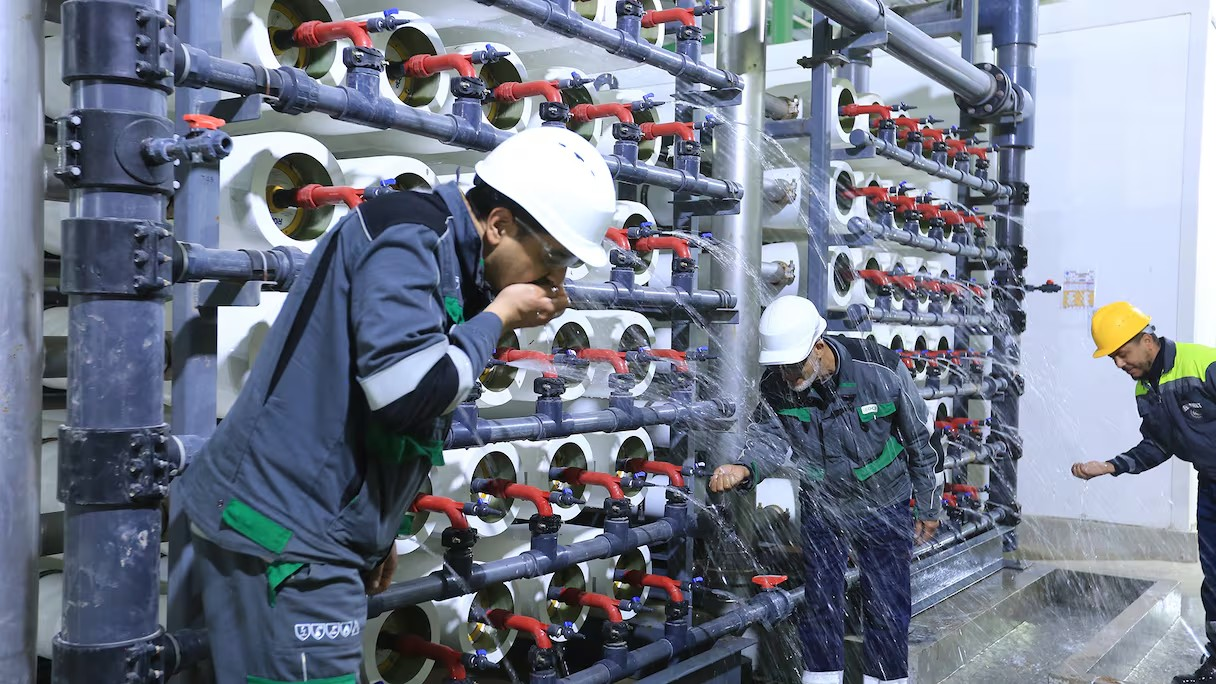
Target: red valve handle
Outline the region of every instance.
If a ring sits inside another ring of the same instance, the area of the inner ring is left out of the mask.
[[[625,357],[625,352],[621,352],[607,349],[581,349],[576,352],[578,358],[594,362],[602,362],[611,364],[617,374],[625,374],[630,372]]]
[[[547,634],[548,625],[530,617],[519,615],[500,609],[492,609],[486,612],[487,618],[495,628],[526,632],[532,635],[537,647],[544,649],[552,648],[552,642]]]
[[[942,497],[944,505],[951,507],[958,507],[957,498],[954,494],[948,493],[944,493]]]
[[[946,492],[970,494],[977,499],[980,493],[979,490],[976,486],[970,485],[949,483],[945,485]]]
[[[665,123],[646,123],[640,124],[644,140],[652,140],[656,138],[671,136],[677,136],[686,141],[695,141],[695,124],[688,122],[667,122]]]
[[[917,276],[917,282],[920,288],[932,293],[942,293],[942,285],[935,277],[925,276]]]
[[[765,590],[771,590],[787,580],[789,576],[783,575],[759,575],[752,578],[752,582]]]
[[[410,512],[433,512],[446,514],[453,529],[469,529],[468,521],[463,511],[464,503],[449,498],[430,495],[420,494],[415,499],[410,508]]]
[[[373,44],[366,28],[366,22],[343,21],[325,22],[315,20],[302,23],[293,31],[293,37],[296,43],[305,48],[316,48],[343,38],[350,39],[356,46],[364,48],[372,48]]]
[[[635,586],[642,586],[663,589],[671,602],[680,603],[684,600],[680,582],[672,578],[651,574],[638,570],[631,570],[624,573],[623,582]]]
[[[454,680],[461,681],[467,679],[467,673],[463,661],[463,654],[449,647],[426,640],[412,634],[404,634],[397,637],[395,646],[398,652],[407,654],[418,655],[442,664],[447,668],[449,677]]]
[[[677,257],[687,259],[691,258],[691,253],[687,241],[683,239],[669,236],[659,236],[638,239],[634,244],[634,249],[640,253],[646,253],[663,249],[670,249],[675,253]]]
[[[986,217],[978,214],[972,215],[965,215],[962,222],[972,224],[982,229],[986,227]]]
[[[628,472],[637,473],[642,472],[663,475],[667,476],[672,486],[684,488],[685,482],[681,466],[674,464],[642,458],[635,458],[626,462],[625,468]]]
[[[485,489],[485,493],[501,498],[518,498],[526,500],[534,505],[539,515],[547,517],[552,516],[553,512],[549,498],[550,492],[534,487],[520,484],[504,479],[491,479]]]
[[[559,103],[563,102],[561,91],[557,86],[557,82],[539,80],[526,82],[505,82],[496,87],[492,92],[495,99],[504,102],[515,102],[530,96],[543,95],[548,102]]]
[[[585,123],[598,118],[616,117],[623,123],[634,123],[633,113],[628,105],[620,103],[608,103],[599,105],[585,104],[575,105],[571,110],[571,120],[576,123]]]
[[[207,115],[199,114],[184,114],[182,118],[188,125],[192,129],[216,130],[228,123],[223,119]]]

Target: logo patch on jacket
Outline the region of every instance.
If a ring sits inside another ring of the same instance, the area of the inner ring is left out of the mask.
[[[358,621],[347,621],[345,622],[321,623],[298,623],[294,625],[295,637],[302,642],[310,639],[321,640],[334,640],[360,634],[361,629]]]
[[[867,415],[876,414],[878,411],[878,404],[866,404],[868,405],[861,406],[858,410],[861,415]]]
[[[1194,419],[1203,419],[1202,404],[1198,402],[1189,402],[1182,405],[1182,409],[1185,414]]]

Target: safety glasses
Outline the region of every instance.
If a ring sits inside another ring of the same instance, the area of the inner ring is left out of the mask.
[[[515,222],[541,246],[544,264],[549,270],[576,268],[582,264],[581,260],[559,245],[546,238],[548,234],[542,229],[523,220],[518,216],[514,216]]]

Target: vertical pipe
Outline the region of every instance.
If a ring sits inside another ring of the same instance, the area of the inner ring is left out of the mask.
[[[829,202],[834,201],[834,183],[831,172],[831,126],[837,115],[832,96],[832,67],[823,59],[831,53],[830,43],[832,32],[830,21],[821,13],[816,10],[813,14],[813,53],[818,62],[812,67],[809,117],[815,129],[808,138],[810,170],[803,180],[808,184],[805,192],[808,218],[808,249],[806,261],[806,296],[823,312],[828,304],[830,266],[827,262],[828,240],[830,233]]]
[[[756,0],[730,3],[716,16],[716,64],[729,65],[744,81],[740,104],[721,111],[726,124],[715,131],[714,156],[716,173],[741,182],[744,192],[737,214],[718,218],[714,232],[736,258],[736,262],[715,270],[715,286],[737,295],[738,325],[720,326],[720,346],[717,352],[716,377],[719,394],[737,402],[733,425],[719,449],[713,451],[708,465],[711,469],[734,460],[740,440],[758,401],[758,324],[760,315],[759,282],[762,236],[760,228],[763,197],[762,133],[766,77],[765,28],[765,2]],[[727,572],[728,589],[737,594],[746,595],[750,560],[740,552],[736,558],[720,557],[719,562]],[[741,543],[748,549],[753,548],[755,536],[751,512],[754,508],[754,495],[738,497],[736,523]]]
[[[997,53],[997,65],[1033,98],[1036,91],[1036,72],[1034,60],[1038,34],[1038,3],[1034,0],[1000,0],[981,3],[981,25],[993,34],[993,46]],[[1018,481],[1017,460],[1020,455],[1020,414],[1019,395],[1009,389],[993,401],[993,421],[1008,439],[1010,450],[1005,456],[995,461],[990,496],[992,501],[1016,510]],[[999,148],[999,174],[1002,183],[1016,186],[1026,182],[1026,152],[1034,147],[1034,116],[1031,112],[1017,121],[998,124],[993,141]],[[998,209],[995,239],[999,247],[1014,250],[1024,245],[1025,205],[1016,197]],[[994,336],[994,364],[1010,372],[1015,372],[1020,363],[1020,331],[1013,329]],[[1001,300],[1001,308],[1015,320],[1024,321],[1023,290],[1015,290],[1012,285],[1021,274],[1020,269],[1006,268],[996,273],[997,280],[1007,283],[1010,295]],[[1016,528],[1004,536],[1005,551],[1016,550],[1018,543]]]
[[[175,286],[172,317],[175,332],[172,355],[173,401],[172,430],[173,434],[209,437],[216,426],[216,350],[217,308],[198,306],[199,283],[184,283]],[[179,165],[175,176],[180,185],[175,195],[175,238],[213,248],[218,246],[219,162]],[[168,628],[172,631],[190,627],[201,627],[201,596],[192,579],[193,551],[188,521],[180,504],[171,497],[169,524],[166,534],[169,544]],[[176,32],[179,39],[213,55],[220,55],[221,49],[220,0],[178,0],[176,7]],[[183,88],[176,91],[177,133],[184,134],[188,127],[180,118],[184,114],[203,113],[204,102],[218,98],[218,92],[210,89]],[[183,674],[174,681],[202,682],[205,673]]]
[[[41,424],[42,329],[43,159],[42,81],[43,65],[42,1],[38,0],[7,0],[0,16],[0,61],[22,68],[6,68],[0,78],[0,138],[5,141],[7,159],[0,166],[0,212],[7,222],[0,234],[0,316],[0,468],[0,519],[4,525],[5,552],[0,564],[0,616],[0,681],[27,684],[34,682],[37,566],[39,539],[39,459]]]
[[[82,279],[69,293],[69,319],[67,427],[71,440],[60,439],[60,492],[65,504],[63,622],[54,644],[53,680],[58,684],[82,684],[87,681],[115,681],[154,675],[153,640],[158,637],[159,555],[162,525],[158,486],[141,486],[137,472],[148,474],[155,466],[150,455],[160,442],[136,437],[143,431],[163,431],[164,290],[124,291],[116,278]],[[165,222],[165,184],[137,175],[140,139],[106,130],[97,117],[123,117],[146,130],[169,132],[166,92],[152,87],[146,79],[167,53],[170,22],[165,0],[132,0],[127,6],[84,0],[64,2],[65,80],[70,86],[72,108],[81,114],[83,126],[95,127],[94,143],[81,147],[76,161],[87,174],[70,189],[71,228],[65,221],[64,274],[120,274],[115,269],[134,258],[137,240],[157,239],[146,228]],[[146,37],[139,48],[148,54],[142,80],[117,74],[124,65],[97,64],[96,55],[122,54],[132,42],[132,32]],[[113,252],[83,248],[103,232]],[[115,156],[125,163],[121,173],[109,164]],[[80,235],[71,250],[69,235]]]
[[[844,56],[849,60],[847,64],[839,68],[837,75],[842,78],[847,79],[853,85],[855,92],[859,94],[870,92],[870,73],[873,61],[871,51],[864,49],[849,49],[844,51]]]

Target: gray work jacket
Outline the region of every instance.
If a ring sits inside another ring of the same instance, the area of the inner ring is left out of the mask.
[[[780,475],[799,479],[810,506],[826,514],[850,516],[915,499],[918,518],[937,519],[941,509],[941,494],[937,482],[940,458],[930,444],[927,408],[911,376],[897,354],[870,341],[834,336],[824,338],[837,357],[837,372],[825,382],[817,382],[804,392],[795,392],[774,368],[765,373],[761,381],[762,405],[751,428],[740,462],[751,469],[753,484],[768,476]]]
[[[419,458],[439,465],[452,410],[463,400],[492,353],[501,333],[500,319],[482,311],[491,298],[482,275],[482,243],[459,190],[451,183],[431,193],[400,192],[367,201],[337,224],[319,243],[287,298],[235,404],[194,463],[175,484],[174,494],[202,535],[225,548],[279,562],[322,562],[369,568],[384,557],[415,494],[404,485]]]

